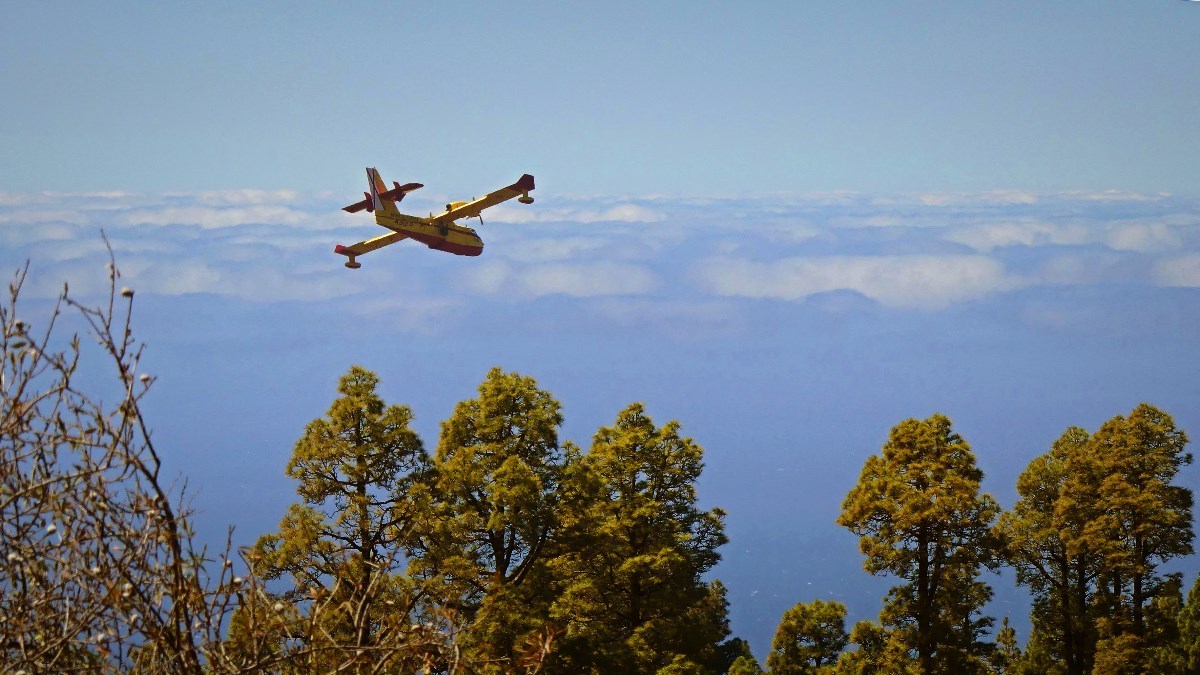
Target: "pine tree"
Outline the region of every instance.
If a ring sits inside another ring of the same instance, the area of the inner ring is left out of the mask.
[[[1099,476],[1096,500],[1105,507],[1088,525],[1081,537],[1102,554],[1101,596],[1106,606],[1110,644],[1125,643],[1115,639],[1128,630],[1140,639],[1146,635],[1145,612],[1147,604],[1162,588],[1163,579],[1156,572],[1158,563],[1193,552],[1192,491],[1171,483],[1179,469],[1193,460],[1191,454],[1184,451],[1187,441],[1186,433],[1176,428],[1170,415],[1144,402],[1135,408],[1128,417],[1117,416],[1104,423],[1089,441],[1088,448],[1094,476]],[[1085,491],[1090,487],[1081,480],[1096,481],[1073,473],[1064,486],[1064,492]]]
[[[877,623],[868,621],[861,621],[855,624],[849,635],[849,641],[858,647],[854,650],[842,652],[833,671],[839,675],[915,675],[919,672],[917,664],[911,657],[909,648],[894,631],[889,631]]]
[[[1180,636],[1180,648],[1185,656],[1185,672],[1189,675],[1200,675],[1200,577],[1197,577],[1177,618],[1177,623]]]
[[[890,591],[880,618],[914,654],[924,674],[981,670],[990,645],[980,639],[992,620],[978,615],[991,595],[990,587],[976,580],[981,568],[994,566],[997,546],[990,529],[1000,510],[993,497],[979,492],[982,475],[966,441],[951,429],[951,420],[937,413],[926,420],[909,419],[894,427],[880,455],[867,458],[859,480],[846,497],[838,523],[860,536],[860,549],[865,556],[864,569],[873,574],[893,574],[909,582]]]
[[[829,672],[848,642],[845,626],[846,606],[838,602],[816,600],[811,603],[798,603],[783,614],[772,643],[772,650],[767,659],[767,664],[772,675],[802,675]]]
[[[716,549],[726,542],[721,509],[698,509],[695,484],[703,467],[701,446],[680,434],[677,421],[657,428],[640,404],[633,404],[620,413],[614,426],[600,429],[584,462],[573,475],[574,506],[564,509],[566,534],[572,544],[554,561],[556,576],[565,583],[555,614],[569,622],[566,650],[567,672],[595,672],[654,673],[666,667],[677,670],[695,667],[706,673],[727,669],[717,645],[727,633],[725,589],[718,580],[706,585],[700,578],[720,560]]]
[[[1015,630],[1009,624],[1008,617],[1004,617],[1001,627],[997,634],[996,643],[997,648],[993,656],[993,667],[995,671],[1006,675],[1018,672],[1021,660],[1021,651],[1017,639]]]
[[[1182,574],[1172,573],[1165,576],[1155,596],[1147,606],[1145,615],[1146,633],[1144,640],[1148,653],[1149,669],[1159,675],[1186,675],[1188,655],[1181,638],[1180,620],[1184,607],[1182,592]]]
[[[764,675],[760,665],[752,655],[743,655],[736,658],[728,669],[728,675]]]
[[[1011,511],[1004,513],[996,527],[997,534],[1004,540],[1006,561],[1016,569],[1018,583],[1029,587],[1035,597],[1032,618],[1034,632],[1051,657],[1061,662],[1069,675],[1081,675],[1091,669],[1095,651],[1096,633],[1091,609],[1092,587],[1100,571],[1101,558],[1094,541],[1084,536],[1084,532],[1097,518],[1102,507],[1096,496],[1100,478],[1092,462],[1087,431],[1071,426],[1053,445],[1049,452],[1032,460],[1018,480],[1017,487],[1020,498]],[[1072,492],[1063,491],[1068,475],[1072,475]]]
[[[281,596],[288,606],[306,614],[300,622],[317,628],[307,633],[307,641],[324,640],[332,651],[341,648],[378,660],[387,640],[398,640],[397,630],[406,625],[413,598],[402,575],[403,551],[413,543],[414,528],[426,513],[425,487],[420,483],[427,477],[428,459],[418,435],[408,427],[413,415],[407,406],[386,406],[376,392],[378,376],[356,365],[339,382],[337,397],[325,417],[311,422],[296,445],[286,474],[296,480],[304,504],[293,505],[281,522],[279,532],[261,537],[253,550],[254,571],[267,581],[289,575],[296,587]],[[306,665],[319,668],[319,662],[309,660]]]
[[[413,567],[420,578],[447,582],[439,592],[443,603],[460,611],[474,625],[467,641],[478,659],[492,661],[497,669],[511,668],[520,656],[522,643],[545,627],[551,595],[550,583],[544,574],[545,550],[555,532],[561,480],[567,458],[558,443],[558,428],[562,421],[559,402],[532,379],[493,367],[479,387],[478,397],[459,403],[450,418],[443,422],[435,459],[437,519],[422,535],[422,554]]]

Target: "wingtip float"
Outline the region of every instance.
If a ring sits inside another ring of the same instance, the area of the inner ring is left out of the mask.
[[[342,210],[353,213],[365,210],[374,214],[377,223],[391,232],[347,246],[336,245],[333,252],[347,257],[346,268],[357,269],[362,266],[355,258],[364,254],[405,239],[413,239],[433,249],[464,256],[477,256],[482,253],[483,243],[475,230],[454,221],[474,217],[482,220],[482,210],[514,198],[521,204],[531,204],[535,200],[529,194],[535,187],[534,176],[525,174],[512,184],[469,202],[454,202],[447,204],[444,212],[423,217],[400,213],[397,207],[407,193],[423,187],[419,182],[402,185],[394,181],[390,190],[375,168],[366,168],[369,189],[363,200],[347,206]]]

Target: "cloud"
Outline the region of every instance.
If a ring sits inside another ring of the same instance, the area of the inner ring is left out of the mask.
[[[801,300],[820,293],[839,290],[853,290],[892,308],[934,310],[1018,287],[1020,282],[1008,274],[1000,262],[983,256],[965,255],[910,255],[900,256],[789,258],[775,261],[759,262],[742,259],[710,259],[699,264],[694,270],[701,283],[716,295],[789,300]]]
[[[208,293],[262,303],[286,301],[325,301],[349,296],[359,291],[362,286],[347,275],[323,273],[295,273],[285,268],[265,268],[257,264],[235,265],[215,265],[204,261],[188,260],[166,264],[141,260],[120,263],[126,285],[162,295],[179,295],[193,293]]]
[[[918,198],[920,203],[927,206],[941,206],[986,205],[1022,205],[1035,204],[1040,200],[1037,194],[1027,192],[1008,190],[977,193],[931,193],[922,195]]]
[[[301,193],[294,190],[272,190],[238,189],[234,190],[208,191],[195,193],[194,198],[196,202],[208,206],[229,206],[262,205],[266,204],[274,205],[295,203],[301,199]]]
[[[1147,202],[1158,201],[1170,197],[1170,193],[1162,192],[1149,194],[1130,191],[1111,189],[1111,190],[1087,192],[1064,192],[1062,196],[1086,201],[1101,202]]]
[[[644,328],[650,326],[662,329],[683,338],[703,336],[710,336],[716,332],[740,332],[745,326],[743,314],[732,300],[711,300],[687,301],[626,297],[612,297],[596,301],[591,307],[592,313],[621,325]]]
[[[640,266],[614,262],[553,263],[524,266],[515,266],[502,262],[490,262],[473,269],[463,279],[469,290],[487,294],[504,293],[525,298],[559,294],[577,297],[589,297],[635,295],[649,293],[657,287],[657,279],[650,271]]]
[[[126,225],[154,225],[158,226],[181,225],[198,226],[205,229],[225,228],[251,224],[301,225],[308,223],[313,215],[282,206],[272,205],[257,205],[247,207],[217,208],[198,206],[168,207],[157,209],[144,209],[127,212],[118,218],[117,222]]]
[[[1128,256],[1113,252],[1101,252],[1079,253],[1072,252],[1053,256],[1044,262],[1032,277],[1040,285],[1085,285],[1137,280],[1144,277],[1144,269],[1132,262]]]
[[[1011,222],[979,225],[954,229],[945,236],[946,240],[963,244],[977,251],[986,253],[998,248],[1014,246],[1077,245],[1086,243],[1093,238],[1087,227],[1080,224],[1061,225],[1032,221],[1034,222]]]
[[[620,204],[604,209],[595,209],[571,207],[561,208],[540,208],[534,209],[526,207],[519,208],[505,205],[498,206],[485,212],[485,221],[514,223],[549,222],[567,222],[586,223],[609,222],[658,222],[666,219],[665,215],[657,211],[633,204]]]
[[[395,307],[397,326],[436,320],[448,297],[464,302],[454,313],[468,313],[479,295],[500,295],[517,303],[548,295],[598,299],[588,305],[595,316],[614,322],[691,306],[691,325],[717,325],[717,307],[734,306],[743,298],[805,299],[811,307],[882,305],[895,308],[935,310],[1017,287],[1106,284],[1124,282],[1193,287],[1199,285],[1200,207],[1194,200],[1126,192],[1032,194],[1016,191],[878,197],[853,193],[746,196],[540,198],[533,207],[508,204],[484,214],[485,255],[478,259],[452,259],[409,242],[377,254],[385,278],[393,270],[410,270],[429,285],[428,304]],[[104,229],[129,280],[143,292],[166,294],[209,293],[256,302],[337,300],[361,305],[381,287],[346,275],[329,249],[380,233],[368,214],[345,214],[328,194],[283,190],[225,190],[193,193],[0,193],[0,254],[15,262],[28,258],[56,284],[67,278],[82,293],[86,277],[102,277],[107,255],[97,232]],[[690,270],[697,285],[678,284],[679,270]]]
[[[506,258],[522,262],[542,262],[568,260],[586,254],[594,254],[610,244],[610,240],[599,237],[566,236],[558,238],[538,238],[515,241],[512,250],[503,252]]]
[[[1117,221],[1097,223],[1052,223],[1029,220],[1013,222],[992,223],[954,227],[943,237],[948,241],[960,243],[982,253],[988,253],[996,249],[1014,246],[1078,246],[1092,244],[1101,244],[1113,250],[1147,253],[1176,250],[1183,243],[1178,227],[1168,222]]]
[[[1177,249],[1182,242],[1179,235],[1172,226],[1163,223],[1150,222],[1152,223],[1117,223],[1109,228],[1105,238],[1105,243],[1111,248],[1118,250],[1144,252],[1168,251]]]
[[[85,213],[77,210],[59,209],[38,209],[34,210],[24,210],[7,213],[0,213],[0,225],[11,225],[24,226],[38,224],[51,223],[86,224],[92,219]]]
[[[1154,270],[1155,281],[1161,286],[1176,287],[1200,287],[1200,254],[1194,253],[1159,261]]]
[[[463,314],[464,301],[460,298],[431,297],[424,295],[406,294],[404,295],[357,297],[342,301],[342,305],[346,311],[364,321],[381,322],[397,330],[426,334],[438,333],[446,329],[450,323]]]

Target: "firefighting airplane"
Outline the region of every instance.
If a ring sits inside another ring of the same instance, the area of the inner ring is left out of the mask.
[[[426,244],[429,248],[466,256],[479,256],[483,249],[483,242],[473,229],[453,222],[459,219],[476,217],[482,222],[481,212],[485,209],[516,197],[521,204],[531,204],[535,200],[527,194],[535,188],[533,175],[525,174],[516,182],[470,202],[458,201],[447,204],[445,212],[425,218],[399,213],[397,205],[406,194],[422,187],[419,183],[400,184],[393,181],[393,189],[387,189],[376,168],[366,168],[370,192],[364,192],[364,200],[342,208],[351,213],[366,210],[374,213],[376,223],[390,230],[390,233],[347,246],[335,245],[334,253],[347,256],[346,268],[355,269],[361,267],[356,257],[407,238]]]

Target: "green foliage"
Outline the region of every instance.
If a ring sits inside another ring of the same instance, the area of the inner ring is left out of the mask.
[[[1117,630],[1106,630],[1104,626],[1108,621],[1101,621],[1101,636],[1097,643],[1095,662],[1092,675],[1141,675],[1148,672],[1148,663],[1142,638],[1125,629]]]
[[[844,652],[840,655],[834,671],[839,675],[914,675],[919,672],[918,666],[909,653],[909,647],[893,632],[876,623],[868,621],[862,621],[855,624],[849,635],[849,641],[858,647],[853,651]]]
[[[1151,671],[1163,675],[1184,675],[1187,671],[1187,651],[1182,641],[1179,622],[1184,606],[1182,594],[1182,578],[1180,574],[1174,573],[1166,576],[1146,609],[1145,615],[1146,631],[1144,642],[1147,650],[1147,660]]]
[[[727,675],[764,675],[760,665],[752,655],[743,655],[737,657],[733,662],[727,671]]]
[[[982,475],[966,441],[952,431],[950,419],[938,413],[926,420],[908,419],[893,428],[881,455],[869,457],[858,482],[846,497],[838,523],[860,536],[860,549],[866,557],[864,568],[872,574],[893,574],[909,582],[891,589],[880,616],[883,624],[891,629],[890,639],[896,639],[914,653],[925,674],[981,672],[990,645],[981,639],[993,621],[978,614],[991,595],[990,587],[976,580],[981,568],[994,566],[998,545],[990,529],[1000,509],[992,497],[979,492]]]
[[[443,422],[435,460],[436,515],[422,535],[423,553],[413,570],[421,577],[446,583],[436,591],[444,604],[460,609],[475,625],[467,641],[480,659],[512,664],[519,656],[521,642],[543,627],[548,619],[551,586],[544,569],[546,547],[556,532],[562,478],[567,458],[558,443],[558,428],[562,421],[559,402],[548,392],[539,389],[534,379],[492,368],[478,389],[478,397],[459,403],[450,418]]]
[[[254,604],[245,604],[230,633],[230,646],[254,644],[253,657],[281,651],[264,638],[285,633],[303,636],[308,649],[345,648],[360,650],[379,646],[379,638],[406,628],[416,595],[402,572],[401,552],[415,543],[416,525],[429,513],[427,492],[423,482],[428,476],[428,459],[419,438],[408,426],[413,414],[406,406],[386,406],[375,390],[379,380],[374,373],[354,365],[339,383],[337,397],[325,417],[311,422],[296,445],[286,473],[299,482],[297,490],[304,503],[292,505],[281,522],[278,533],[262,536],[251,554],[255,574],[267,581],[289,576],[295,587],[276,598],[265,597],[259,604],[281,606],[273,614],[258,609],[259,615],[291,615],[294,619],[289,629],[277,628],[263,635],[249,635],[245,630],[265,630],[262,621],[249,621]],[[311,654],[308,667],[321,667]]]
[[[1038,632],[1035,627],[1016,666],[1010,671],[1022,675],[1067,675],[1067,670],[1065,664],[1055,653],[1058,649],[1058,645],[1052,642],[1046,634]]]
[[[1200,576],[1198,576],[1187,596],[1186,602],[1177,616],[1177,624],[1180,648],[1184,655],[1185,663],[1185,672],[1189,675],[1200,675]]]
[[[1089,434],[1081,428],[1071,426],[1053,445],[1049,452],[1032,460],[1018,479],[1017,487],[1020,498],[1011,511],[1001,516],[995,532],[1005,541],[1006,561],[1016,569],[1018,583],[1029,587],[1034,596],[1032,623],[1040,647],[1039,657],[1062,663],[1067,673],[1076,675],[1089,671],[1094,657],[1096,632],[1092,607],[1092,584],[1100,572],[1102,559],[1097,542],[1085,536],[1085,532],[1098,517],[1101,506],[1097,494],[1100,477],[1090,463]],[[1069,475],[1072,488],[1065,487]]]
[[[842,603],[816,600],[811,603],[799,603],[785,612],[776,631],[767,663],[772,675],[802,675],[819,672],[835,663],[848,642],[845,626],[846,607]]]
[[[1145,606],[1161,588],[1162,579],[1155,573],[1158,564],[1168,559],[1192,553],[1192,491],[1171,483],[1179,469],[1193,460],[1191,454],[1184,451],[1187,436],[1175,427],[1169,415],[1147,404],[1140,404],[1127,417],[1117,416],[1104,423],[1089,442],[1091,475],[1099,477],[1096,498],[1105,508],[1086,527],[1082,537],[1103,556],[1102,583],[1110,626],[1115,630],[1130,630],[1140,637],[1145,635]],[[1079,481],[1073,474],[1066,482],[1067,491],[1074,489]]]
[[[1162,561],[1192,552],[1191,491],[1171,483],[1180,467],[1191,462],[1191,455],[1184,452],[1187,436],[1175,428],[1170,415],[1143,403],[1128,415],[1111,418],[1093,436],[1078,427],[1069,428],[1047,453],[1033,460],[1017,482],[1021,500],[1002,518],[995,531],[1006,541],[1006,560],[1016,568],[1019,581],[1034,593],[1030,652],[1047,664],[1057,663],[1070,675],[1091,672],[1123,672],[1149,668],[1159,672],[1176,672],[1186,658],[1178,653],[1172,596],[1178,596],[1178,584],[1154,571]]]
[[[721,643],[717,648],[719,655],[719,666],[716,672],[724,672],[730,670],[735,662],[743,659],[743,666],[751,662],[756,667],[760,667],[751,650],[748,642],[741,638],[733,637]]]
[[[1021,663],[1022,657],[1015,630],[1009,624],[1008,617],[1005,617],[996,639],[996,649],[992,655],[991,662],[992,668],[996,673],[1009,674],[1018,672]]]
[[[653,673],[665,668],[682,668],[687,661],[709,672],[729,667],[716,647],[727,633],[725,588],[717,581],[706,585],[700,578],[720,560],[716,549],[726,542],[721,509],[706,511],[697,508],[695,484],[703,467],[701,446],[680,435],[676,421],[657,428],[638,403],[620,412],[615,425],[598,430],[589,453],[571,473],[570,496],[563,509],[565,546],[553,562],[554,572],[564,585],[553,612],[561,620],[570,622],[563,653],[570,672],[602,672]]]

